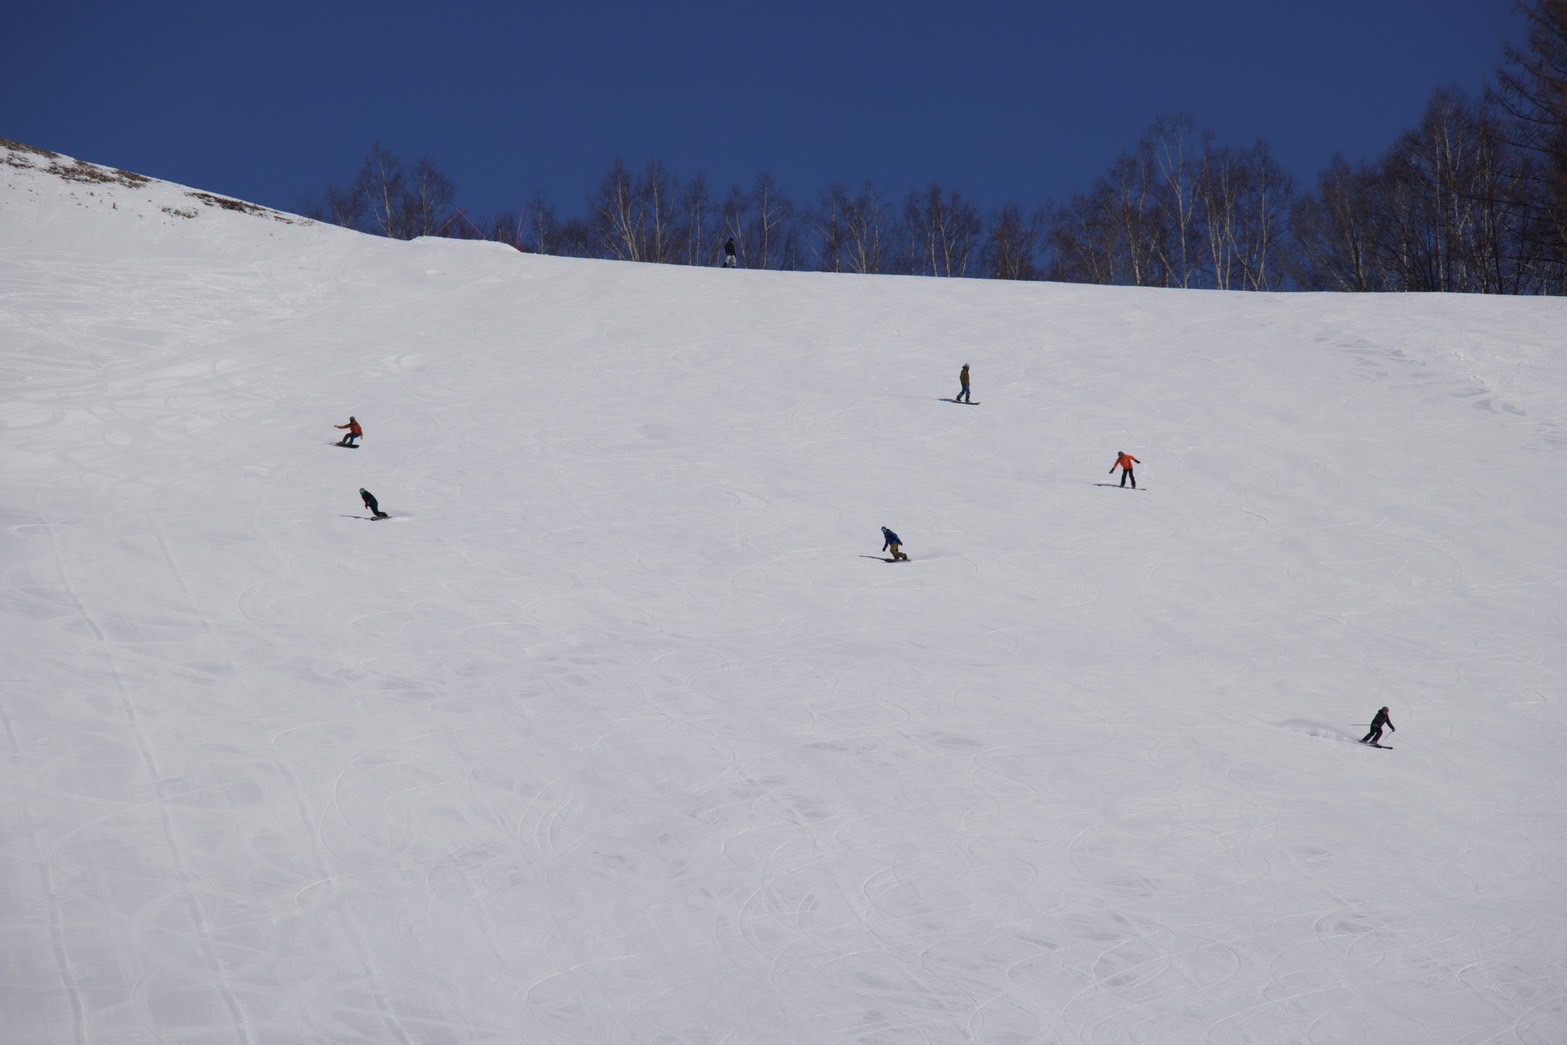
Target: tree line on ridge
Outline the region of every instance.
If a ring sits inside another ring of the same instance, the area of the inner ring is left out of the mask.
[[[1102,173],[1067,199],[1033,207],[1011,202],[985,211],[955,188],[934,183],[899,195],[868,180],[853,187],[835,181],[804,202],[790,198],[769,171],[720,194],[702,174],[683,178],[655,156],[634,169],[617,157],[587,199],[585,214],[563,216],[537,193],[522,213],[472,216],[456,207],[457,187],[428,157],[408,165],[378,141],[371,147],[354,179],[300,205],[305,216],[400,240],[424,236],[493,239],[535,253],[668,264],[717,265],[730,238],[746,268],[1244,290],[1382,291],[1567,294],[1567,75],[1567,0],[1531,0],[1518,5],[1528,30],[1522,47],[1507,46],[1493,82],[1476,98],[1452,86],[1434,90],[1419,121],[1375,159],[1354,164],[1335,154],[1310,187],[1300,187],[1263,140],[1243,147],[1225,144],[1187,113],[1162,114]]]

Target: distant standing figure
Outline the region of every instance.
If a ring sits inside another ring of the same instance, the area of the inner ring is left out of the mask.
[[[954,402],[971,402],[970,387],[970,369],[969,364],[965,363],[962,367],[959,374],[961,389],[957,396],[954,397]]]
[[[339,440],[339,445],[349,446],[355,445],[357,440],[362,437],[363,432],[361,426],[354,417],[350,416],[348,423],[344,425],[333,426],[338,429],[347,429],[348,433]]]
[[[360,488],[359,493],[366,508],[372,512],[374,518],[379,519],[388,517],[388,514],[383,512],[379,509],[378,502],[374,495],[364,488]]]
[[[731,237],[727,241],[724,248],[724,267],[729,268],[733,268],[737,267],[737,261],[735,240]]]
[[[1141,462],[1134,457],[1122,451],[1118,451],[1118,457],[1109,472],[1113,473],[1118,466],[1123,469],[1120,485],[1124,489],[1129,479],[1134,490],[1137,486],[1133,466]]]
[[[908,561],[908,556],[901,551],[901,538],[887,527],[883,526],[881,530],[884,536],[884,542],[883,551],[890,550],[894,561]]]
[[[1370,729],[1366,736],[1362,738],[1361,743],[1379,744],[1384,725],[1389,730],[1396,732],[1396,727],[1391,722],[1388,708],[1384,706],[1375,715],[1370,725]]]

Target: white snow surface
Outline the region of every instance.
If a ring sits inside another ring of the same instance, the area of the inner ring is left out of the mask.
[[[1567,301],[1487,297],[1240,294],[676,268],[526,256],[494,244],[374,239],[278,214],[227,210],[166,182],[66,180],[35,153],[0,151],[0,650],[0,1040],[10,1043],[1538,1043],[1567,1042],[1567,834],[1562,631],[1567,609]],[[1391,752],[1355,743],[1380,705],[1392,709]],[[1106,473],[1119,449],[1141,458],[1135,494]],[[880,525],[902,534],[910,564],[882,561]],[[359,450],[328,446],[351,413],[367,430]],[[947,402],[967,361],[978,407]],[[371,525],[356,493],[364,485],[392,516]]]

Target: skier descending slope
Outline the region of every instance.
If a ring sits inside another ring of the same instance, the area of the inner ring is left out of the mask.
[[[1384,726],[1390,730],[1396,732],[1396,728],[1391,722],[1388,709],[1385,705],[1375,715],[1370,725],[1370,729],[1361,742],[1376,746],[1383,746],[1379,743]]]

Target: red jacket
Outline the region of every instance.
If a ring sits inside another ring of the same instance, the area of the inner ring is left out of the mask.
[[[1112,468],[1119,467],[1130,470],[1133,464],[1140,463],[1137,458],[1123,452],[1118,455],[1118,457]]]
[[[355,420],[351,420],[349,424],[336,426],[333,427],[340,429],[348,429],[351,435],[363,437],[362,426]]]

